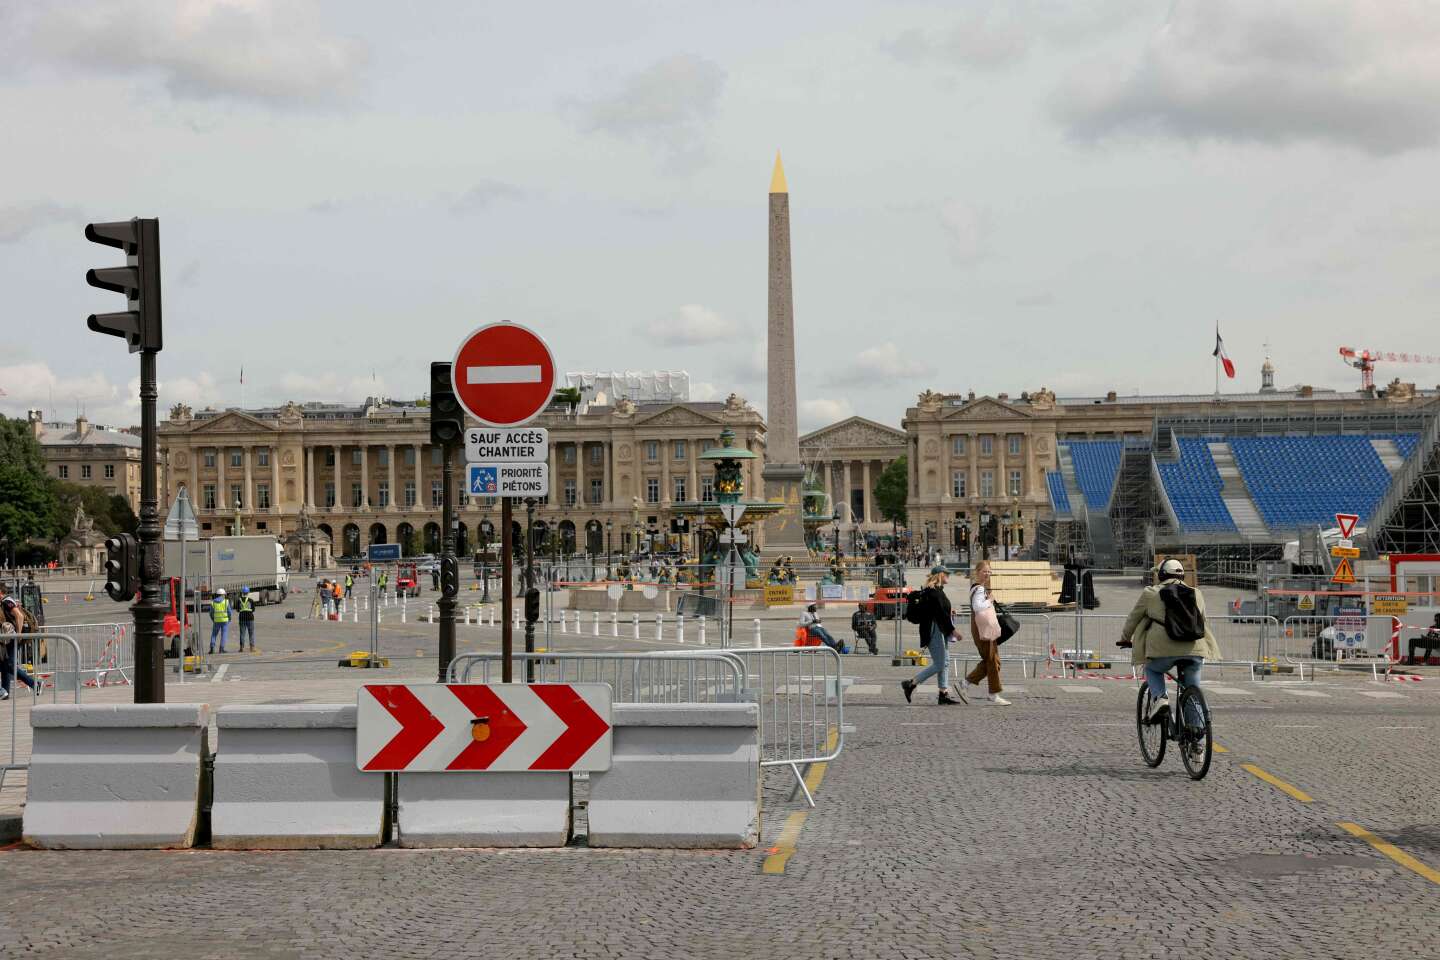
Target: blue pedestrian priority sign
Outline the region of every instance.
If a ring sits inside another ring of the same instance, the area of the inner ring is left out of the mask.
[[[547,462],[522,462],[470,463],[467,467],[467,491],[472,496],[520,497],[541,497],[549,494],[549,466]]]
[[[372,544],[367,547],[367,559],[371,562],[383,562],[398,561],[401,557],[401,544]]]
[[[469,492],[473,495],[498,495],[498,466],[478,466],[470,472],[470,485]]]

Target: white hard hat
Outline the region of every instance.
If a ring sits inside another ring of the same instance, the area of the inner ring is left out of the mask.
[[[1172,578],[1183,578],[1185,574],[1183,566],[1177,559],[1171,558],[1164,561],[1160,567],[1160,576],[1167,579]]]
[[[226,595],[226,590],[223,588],[218,588],[215,592],[215,596],[222,596]]]

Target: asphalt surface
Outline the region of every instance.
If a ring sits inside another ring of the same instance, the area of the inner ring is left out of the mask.
[[[1366,673],[1326,673],[1302,683],[1284,675],[1253,681],[1237,667],[1205,673],[1220,752],[1207,779],[1192,783],[1172,752],[1157,770],[1141,763],[1134,728],[1135,683],[1125,680],[1021,678],[1018,666],[1006,666],[1008,706],[935,706],[933,682],[906,704],[898,682],[915,668],[891,666],[889,657],[848,656],[845,749],[835,762],[810,770],[817,806],[792,799],[788,771],[766,771],[763,843],[755,850],[731,852],[599,851],[582,844],[551,851],[452,850],[284,853],[161,852],[55,853],[6,850],[0,955],[85,958],[616,957],[1358,958],[1389,955],[1434,956],[1440,855],[1434,746],[1440,733],[1440,677],[1373,683]],[[334,653],[354,646],[364,627],[284,619],[280,610],[262,611],[260,654],[215,658],[227,670],[191,681],[251,700],[335,683]],[[381,634],[397,675],[422,675],[433,667],[433,627],[410,623]],[[656,648],[655,642],[567,635],[552,637],[552,649]],[[494,649],[491,627],[461,627],[462,649]],[[777,643],[792,627],[775,620],[765,628]],[[1112,607],[1123,607],[1130,588],[1116,584]]]

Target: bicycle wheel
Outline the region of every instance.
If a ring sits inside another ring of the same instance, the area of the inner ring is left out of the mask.
[[[1143,759],[1149,767],[1157,767],[1163,760],[1166,749],[1166,723],[1147,724],[1145,721],[1150,711],[1151,696],[1148,685],[1142,684],[1138,692],[1136,714],[1137,732]]]
[[[1179,714],[1181,721],[1179,748],[1184,766],[1193,780],[1203,779],[1209,771],[1213,750],[1213,738],[1210,714],[1203,693],[1199,688],[1187,686],[1182,690],[1178,699]]]

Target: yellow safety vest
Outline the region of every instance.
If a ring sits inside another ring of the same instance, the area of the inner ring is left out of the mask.
[[[212,621],[216,623],[228,623],[230,617],[230,613],[228,601],[223,598],[212,599],[211,613]]]
[[[244,614],[253,613],[254,606],[252,599],[248,596],[242,596],[238,602],[237,609],[239,613]]]

